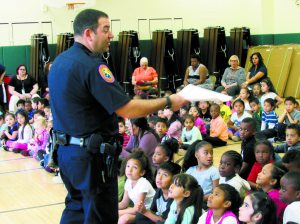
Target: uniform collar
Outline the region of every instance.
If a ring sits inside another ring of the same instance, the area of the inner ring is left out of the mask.
[[[90,56],[96,57],[97,58],[102,57],[102,53],[100,53],[96,54],[90,51],[87,47],[82,44],[78,42],[74,42],[74,46],[79,48],[85,51],[85,53],[89,55]]]

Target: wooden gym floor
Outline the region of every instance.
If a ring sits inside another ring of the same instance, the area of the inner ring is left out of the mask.
[[[54,174],[47,173],[39,164],[39,163],[32,158],[13,153],[0,150],[0,223],[11,224],[41,224],[54,224],[59,223],[60,217],[64,207],[64,200],[66,195],[66,191],[64,185],[58,182]],[[217,148],[214,149],[214,164],[218,166],[220,158],[224,151],[231,149],[240,151],[240,143],[230,142],[228,146]]]

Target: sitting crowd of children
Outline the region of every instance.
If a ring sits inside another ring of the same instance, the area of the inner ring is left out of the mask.
[[[24,100],[20,99],[17,103],[17,110],[15,114],[9,112],[5,114],[3,109],[1,109],[0,120],[0,128],[1,148],[6,151],[17,153],[20,153],[24,156],[31,156],[39,162],[49,172],[57,171],[55,167],[44,162],[44,157],[49,155],[49,138],[52,127],[52,115],[48,100],[43,98],[34,98],[31,100]]]
[[[178,114],[167,108],[147,118],[140,118],[133,120],[126,120],[119,118],[119,132],[123,139],[123,148],[122,153],[126,154],[122,160],[119,178],[119,224],[128,223],[162,223],[171,224],[184,223],[215,224],[260,223],[265,224],[300,223],[300,217],[298,213],[300,206],[300,112],[297,108],[298,104],[294,97],[286,97],[284,103],[284,113],[277,115],[274,109],[283,101],[275,92],[268,80],[263,80],[261,86],[254,86],[253,92],[242,88],[240,94],[229,106],[222,102],[211,102],[203,101],[181,108]],[[0,128],[1,146],[3,150],[30,156],[39,161],[48,172],[57,172],[57,167],[52,166],[52,159],[49,153],[49,143],[51,143],[52,116],[48,101],[42,98],[35,98],[30,101],[19,100],[17,104],[18,109],[15,114],[1,112],[0,119]],[[240,151],[230,150],[223,153],[218,166],[214,165],[214,147],[225,146],[230,138],[235,142],[240,141]],[[147,135],[148,139],[142,145],[140,140]],[[182,158],[178,160],[173,159],[180,154]],[[276,141],[286,141],[273,146]]]
[[[300,113],[297,108],[298,104],[294,97],[285,97],[283,114],[276,115],[275,108],[284,101],[274,91],[268,80],[264,80],[260,86],[254,86],[253,93],[245,89],[241,89],[241,94],[231,103],[232,109],[224,103],[203,101],[181,108],[177,116],[169,109],[159,111],[157,115],[148,116],[149,125],[154,131],[160,141],[153,149],[152,157],[148,158],[141,147],[130,151],[130,155],[123,160],[125,170],[120,177],[119,188],[120,192],[119,215],[119,223],[201,223],[205,224],[236,223],[260,223],[273,224],[300,223],[300,216],[296,213],[300,208],[300,182],[298,178],[300,174]],[[227,150],[221,157],[219,167],[213,164],[214,159],[213,152],[215,147],[225,146],[229,138],[235,142],[241,141],[239,151]],[[131,135],[129,127],[119,131],[126,140]],[[180,138],[169,135],[168,130],[172,125],[172,132],[180,133]],[[130,126],[130,120],[119,120],[126,126]],[[182,152],[183,159],[179,160],[174,159]]]

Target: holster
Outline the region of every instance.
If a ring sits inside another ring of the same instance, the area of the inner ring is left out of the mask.
[[[116,171],[115,167],[117,162],[118,151],[117,147],[113,146],[115,145],[113,142],[113,145],[104,141],[102,135],[99,133],[93,133],[89,138],[87,146],[87,151],[92,154],[99,155],[100,153],[100,157],[102,165],[100,166],[100,170],[102,173],[103,182],[105,182],[105,176],[110,178],[114,177],[116,173],[115,171]]]

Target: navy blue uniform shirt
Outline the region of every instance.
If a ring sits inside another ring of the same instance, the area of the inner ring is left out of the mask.
[[[114,111],[126,104],[130,100],[121,87],[107,66],[99,56],[94,56],[86,47],[76,41],[72,47],[58,56],[55,60],[51,68],[49,75],[49,82],[51,109],[53,116],[53,126],[54,130],[58,130],[75,137],[85,137],[96,132],[100,132],[106,136],[112,136],[118,132],[117,116]]]

